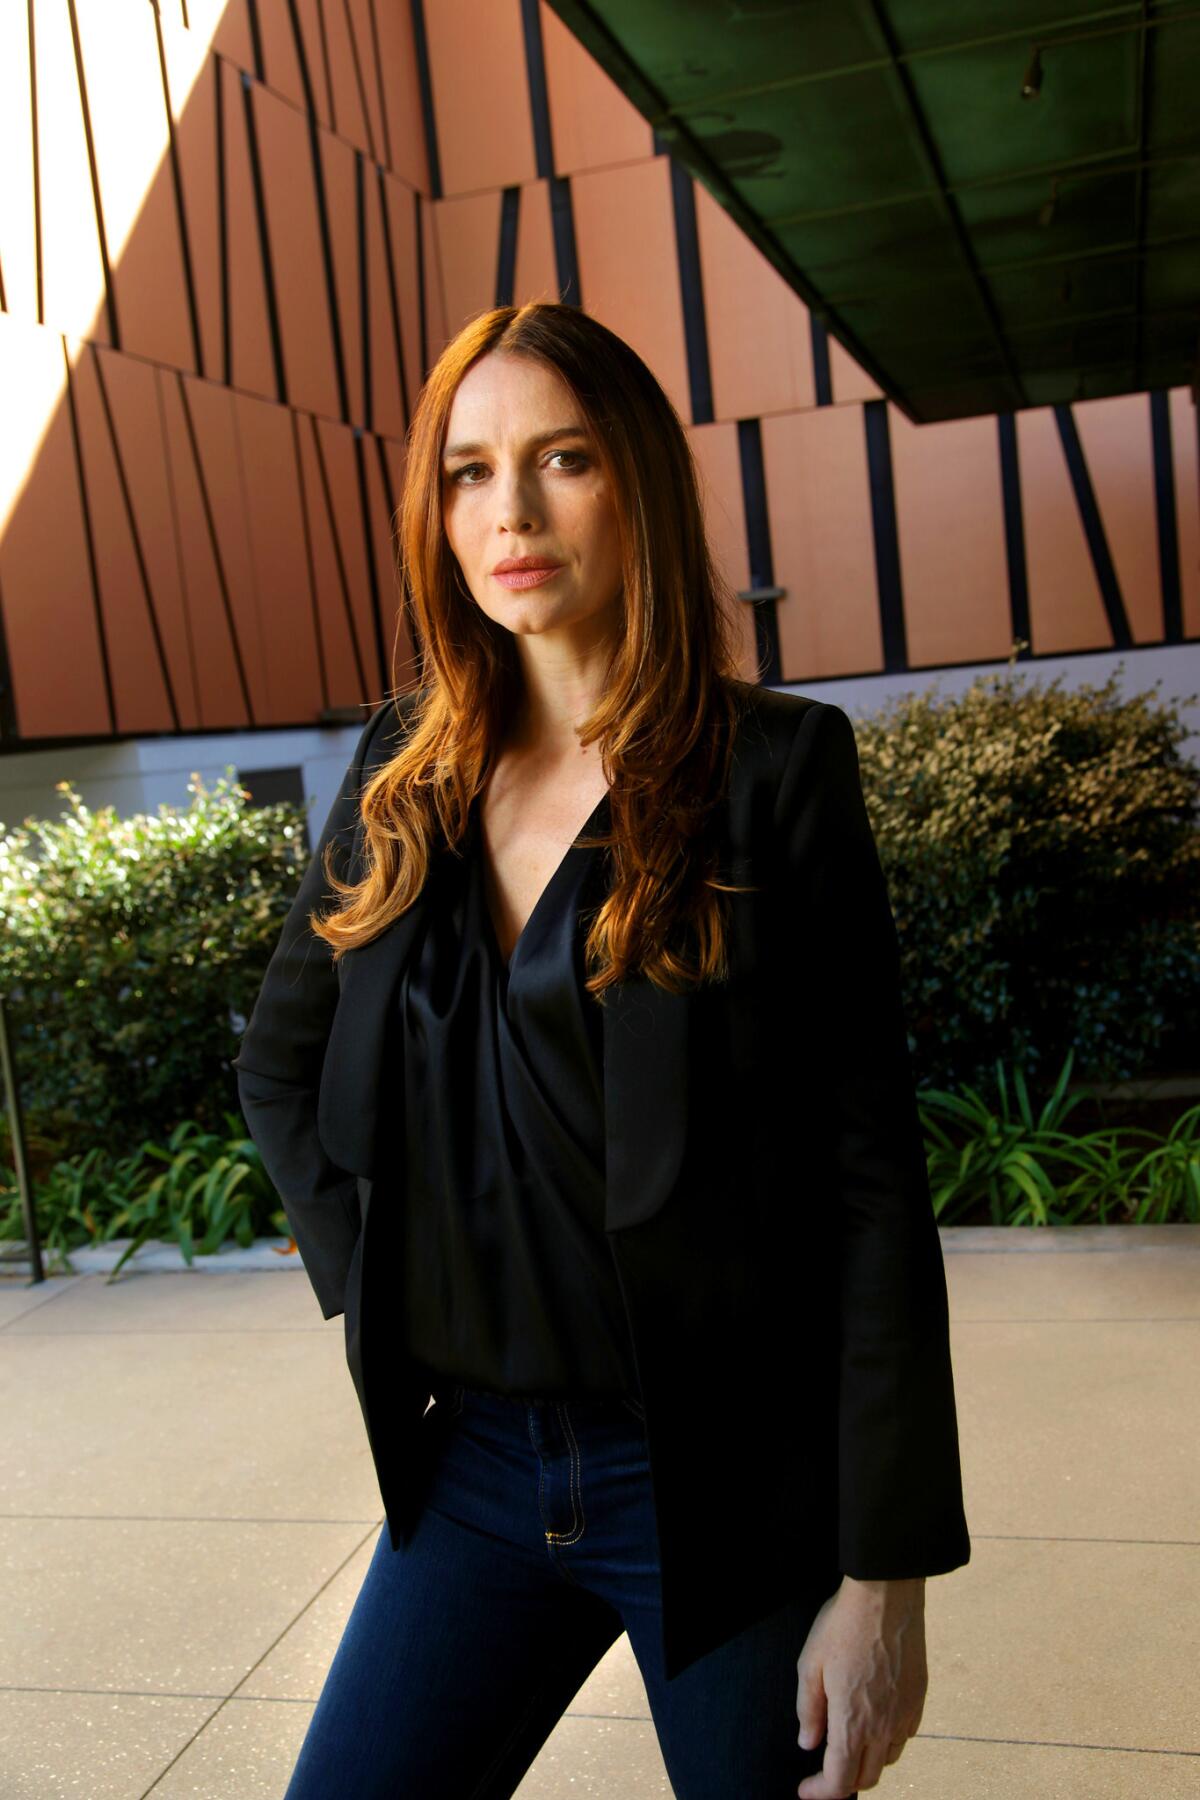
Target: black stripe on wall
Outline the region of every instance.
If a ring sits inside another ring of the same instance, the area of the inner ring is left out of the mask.
[[[337,116],[332,76],[332,69],[324,8],[318,6],[316,14],[322,73],[324,78],[327,117],[330,123],[329,127],[334,133],[338,131]]]
[[[221,337],[222,342],[221,363],[223,385],[232,387],[232,360],[230,286],[230,264],[228,218],[228,186],[226,174],[226,114],[224,102],[225,84],[223,60],[218,56],[214,60],[216,178]]]
[[[714,411],[709,346],[705,310],[693,181],[689,171],[673,156],[669,161],[677,258],[681,292],[692,418],[695,425],[714,421]]]
[[[375,7],[375,0],[368,0],[369,24],[373,67],[375,76],[376,96],[383,139],[383,162],[390,169],[393,165],[393,161],[384,78],[384,62],[380,45],[377,17]],[[390,7],[394,0],[386,0],[386,4]]]
[[[1006,558],[1010,609],[1010,629],[1013,643],[1021,641],[1022,647],[1016,651],[1016,660],[1026,660],[1032,655],[1032,644],[1027,562],[1019,472],[1019,457],[1015,415],[1010,412],[997,415]]]
[[[559,298],[566,304],[582,305],[571,192],[568,179],[554,173],[551,124],[540,14],[540,0],[520,0],[537,175],[549,183],[549,196]]]
[[[309,426],[315,466],[324,510],[324,527],[336,567],[339,592],[348,641],[354,654],[360,693],[366,693],[373,684],[368,682],[362,645],[360,644],[341,534],[344,523],[344,510],[335,507],[323,442],[317,419],[309,415]]]
[[[395,249],[392,240],[385,171],[377,166],[375,172],[375,188],[378,200],[380,226],[382,237],[384,266],[386,271],[389,312],[400,389],[402,412],[406,429],[410,419],[410,406],[399,299],[396,277]]]
[[[104,281],[111,347],[118,350],[122,347],[101,196],[85,71],[79,34],[75,0],[67,0],[82,120],[93,200],[96,234]]]
[[[517,184],[502,189],[500,227],[494,300],[495,306],[510,306],[513,302],[521,189]]]
[[[322,711],[328,709],[331,703],[325,647],[325,638],[320,614],[319,591],[307,489],[304,477],[300,433],[301,417],[294,408],[288,408],[293,456],[293,478],[301,524],[305,568],[307,577],[309,608],[317,660]],[[359,662],[359,693],[366,693],[366,687]]]
[[[257,0],[246,0],[254,64],[254,78],[261,82],[265,82],[265,67],[261,27]]]
[[[411,612],[404,606],[398,554],[394,538],[390,534],[386,565],[379,573],[386,579],[381,604],[384,621],[391,627],[388,676],[389,687],[406,686],[419,675],[420,661],[419,636]],[[374,434],[369,442],[374,451],[381,493],[385,496],[391,530],[395,530],[395,515],[400,496],[393,488],[393,475],[388,460],[384,439]],[[408,642],[412,647],[403,661],[396,660],[405,651],[406,629]]]
[[[349,421],[349,388],[339,311],[327,198],[320,144],[320,129],[307,51],[297,11],[297,0],[287,0],[288,12],[303,91],[311,168],[320,238],[323,270],[341,418]],[[359,240],[360,264],[366,259],[363,238],[362,201],[359,195]],[[361,158],[361,152],[355,150],[356,164]],[[334,118],[330,99],[330,115]],[[364,329],[364,345],[368,341]]]
[[[1173,452],[1168,390],[1151,390],[1150,399],[1156,515],[1164,632],[1164,643],[1179,643],[1183,641],[1182,602]]]
[[[44,253],[42,224],[39,114],[36,45],[36,14],[31,0],[27,0],[27,36],[32,188],[34,249],[36,270],[36,319],[39,324],[45,324]]]
[[[367,141],[367,150],[372,160],[379,161],[379,151],[373,131],[360,49],[354,23],[354,17],[349,7],[344,5],[346,36],[349,45],[359,103],[359,108]]]
[[[567,304],[582,306],[573,218],[573,209],[569,179],[553,175],[549,180],[552,232],[555,249],[556,269],[560,299]]]
[[[61,340],[64,359],[65,388],[70,426],[71,440],[89,573],[89,584],[100,656],[102,676],[111,735],[117,732],[117,718],[107,630],[100,598],[97,559],[92,516],[85,477],[80,427],[73,375],[65,338]]]
[[[253,106],[252,77],[243,70],[240,75],[253,192],[276,386],[276,398],[283,403],[288,403],[285,365],[266,212],[264,186]]]
[[[1113,641],[1114,648],[1130,648],[1133,642],[1123,600],[1071,405],[1059,403],[1054,406],[1054,414],[1077,505]]]
[[[345,351],[341,326],[328,198],[324,178],[320,128],[315,110],[310,110],[307,119],[310,159],[320,236],[322,265],[341,419],[349,421],[350,416],[349,386]]]
[[[810,330],[815,396],[817,406],[830,406],[833,400],[828,335],[827,328],[816,316],[810,313]]]
[[[431,199],[442,198],[442,187],[435,110],[434,108],[423,0],[410,0],[412,27],[428,164]],[[425,345],[423,336],[422,347],[422,367],[425,368]]]
[[[429,334],[426,292],[426,264],[423,227],[422,196],[415,188],[412,193],[416,255],[416,268],[418,303],[418,343],[421,377],[423,382],[429,368]]]
[[[373,400],[372,328],[370,298],[370,263],[367,240],[366,191],[366,158],[361,149],[354,147],[354,160],[356,229],[362,388],[361,399],[361,419],[365,429],[372,430],[374,425]]]
[[[548,179],[554,174],[553,153],[544,51],[539,6],[541,0],[521,0],[521,12],[534,141],[536,169],[539,178]]]
[[[174,202],[186,290],[194,367],[196,374],[205,375],[200,314],[178,142],[175,125],[160,11],[155,7],[154,12],[154,26],[160,78],[168,136],[168,152]],[[3,307],[3,295],[0,289],[0,307]]]
[[[773,590],[775,586],[760,419],[748,418],[737,421],[738,441],[751,591]],[[756,646],[756,665],[761,683],[774,686],[782,681],[776,600],[772,599],[754,603]]]
[[[886,399],[867,400],[863,405],[875,559],[885,672],[906,669],[908,664],[888,414]]]
[[[202,511],[231,651],[237,674],[239,690],[248,726],[254,726],[257,722],[231,602],[228,579],[222,554],[213,506],[189,400],[189,391],[182,374],[176,371],[174,375],[193,468],[193,476]],[[186,590],[181,571],[181,586]]]
[[[127,472],[106,383],[103,364],[94,344],[88,347],[109,444],[110,465],[116,477],[124,512],[126,527],[137,567],[142,599],[155,650],[155,655],[174,730],[178,732],[182,727],[169,661],[154,602],[153,587]],[[166,461],[166,443],[161,446]],[[157,386],[159,377],[156,371],[155,380]],[[86,470],[83,477],[86,486]]]
[[[366,462],[366,435],[359,426],[353,428],[354,466],[359,505],[359,525],[362,543],[362,553],[367,573],[379,682],[385,688],[389,683],[389,653],[384,630],[378,568],[371,524],[372,507]]]

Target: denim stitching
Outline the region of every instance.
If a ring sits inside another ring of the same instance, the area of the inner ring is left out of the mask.
[[[565,1432],[570,1440],[570,1474],[569,1485],[573,1515],[572,1527],[568,1533],[546,1532],[548,1539],[563,1545],[574,1543],[582,1536],[585,1525],[582,1502],[580,1472],[580,1461],[577,1442],[565,1406],[555,1402]]]
[[[574,1456],[575,1497],[577,1501],[580,1520],[578,1535],[582,1536],[586,1524],[582,1498],[582,1460],[567,1406],[563,1406],[563,1423],[571,1440]]]
[[[543,1501],[544,1461],[538,1448],[533,1432],[533,1407],[528,1405],[526,1409],[527,1419],[527,1426],[530,1439],[538,1465],[539,1474],[538,1489],[538,1500],[539,1514],[542,1518],[544,1534],[548,1539],[552,1534],[546,1530],[546,1516]]]

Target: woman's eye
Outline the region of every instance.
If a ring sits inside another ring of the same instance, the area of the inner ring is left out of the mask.
[[[450,479],[453,484],[462,485],[479,485],[476,481],[463,479],[476,470],[482,469],[486,466],[479,463],[472,463],[461,467],[450,475]],[[573,465],[586,466],[589,459],[581,452],[567,450],[558,450],[550,453],[551,457],[566,457],[573,460]]]

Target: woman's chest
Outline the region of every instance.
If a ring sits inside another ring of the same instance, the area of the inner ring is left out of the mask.
[[[498,767],[476,802],[477,814],[475,844],[486,905],[501,953],[506,962],[542,900],[553,890],[557,879],[563,873],[577,837],[590,828],[603,829],[600,817],[608,790],[598,758],[542,781]]]

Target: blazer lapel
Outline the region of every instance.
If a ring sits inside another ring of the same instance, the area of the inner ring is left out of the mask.
[[[603,1008],[604,1088],[606,1127],[606,1232],[641,1224],[654,1215],[669,1197],[681,1167],[687,1134],[689,994],[669,994],[639,975],[609,990]],[[346,954],[339,962],[339,996],[329,1036],[318,1099],[318,1135],[327,1154],[337,1166],[363,1176],[374,1176],[382,1112],[390,1129],[403,1128],[398,1096],[403,1092],[401,1034],[394,1027],[395,996],[400,977],[417,942],[429,891],[427,886],[400,920],[368,944]]]
[[[401,918],[370,942],[345,954],[338,964],[339,995],[327,1043],[318,1101],[318,1135],[333,1163],[361,1175],[374,1175],[381,1103],[386,1104],[389,1126],[399,1130],[404,1118],[397,1098],[404,1092],[398,1060],[401,1034],[392,1027],[397,983],[418,938],[429,896],[428,883]]]

